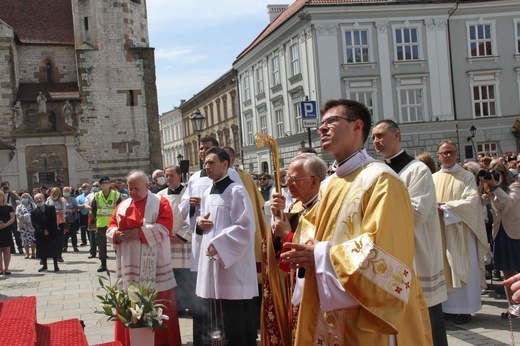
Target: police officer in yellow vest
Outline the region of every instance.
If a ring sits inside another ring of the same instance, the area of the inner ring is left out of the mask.
[[[101,191],[96,192],[92,201],[91,207],[93,216],[96,218],[96,225],[97,227],[95,239],[99,250],[99,257],[101,264],[97,271],[99,272],[103,272],[107,271],[106,261],[107,259],[107,243],[106,232],[110,219],[110,218],[114,211],[116,206],[121,202],[121,194],[116,190],[110,190],[110,179],[106,175],[98,179],[101,186]]]

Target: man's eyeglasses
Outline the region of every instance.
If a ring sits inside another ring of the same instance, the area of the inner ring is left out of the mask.
[[[438,154],[444,157],[453,156],[457,154],[457,152],[455,151],[447,151],[443,152],[439,152]]]
[[[294,183],[299,180],[301,180],[307,178],[312,178],[316,176],[297,177],[295,177],[287,175],[287,176],[284,177],[283,181],[285,184],[290,183]]]
[[[258,178],[258,180],[269,180],[267,178],[263,177],[262,178]]]
[[[320,128],[324,125],[329,128],[333,127],[335,123],[336,123],[341,119],[345,120],[349,122],[354,122],[358,119],[347,118],[345,117],[335,116],[331,116],[327,118],[327,119],[320,122],[319,122],[317,127],[315,128],[319,131]]]

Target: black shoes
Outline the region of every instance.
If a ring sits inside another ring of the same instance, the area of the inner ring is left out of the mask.
[[[60,269],[58,266],[54,266],[54,272],[58,272]]]
[[[38,272],[42,272],[47,271],[48,267],[47,269],[47,266],[42,266],[39,270],[38,268]]]
[[[64,262],[63,258],[61,257],[56,260],[61,263]]]
[[[471,318],[472,318],[471,314],[458,314],[457,316],[456,314],[454,321],[453,319],[453,323],[458,324],[465,324],[469,322],[470,322]]]
[[[107,270],[108,269],[104,266],[100,266],[97,270],[97,272],[106,272]]]
[[[79,250],[76,246],[74,249],[74,252],[79,252]]]
[[[88,257],[89,259],[96,258],[96,255],[89,255]]]

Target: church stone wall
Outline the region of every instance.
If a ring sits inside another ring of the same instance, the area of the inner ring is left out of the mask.
[[[52,72],[53,82],[60,83],[75,82],[77,78],[74,46],[58,46],[54,45],[50,46],[34,45],[18,45],[19,56],[19,60],[18,72],[21,83],[46,83],[46,61],[51,62],[53,68]]]
[[[8,145],[13,143],[3,139],[8,139],[13,125],[12,119],[13,115],[12,109],[14,97],[14,86],[15,82],[14,65],[14,61],[15,49],[13,44],[14,34],[12,28],[0,20],[0,125],[0,138],[4,140]],[[5,157],[3,161],[1,158],[0,164],[4,163]]]
[[[78,129],[80,133],[79,153],[94,167],[94,178],[105,174],[112,178],[124,178],[130,170],[139,169],[151,174],[152,165],[151,158],[155,156],[150,151],[160,151],[160,145],[153,149],[150,144],[153,140],[149,128],[155,128],[154,121],[158,124],[158,110],[151,118],[148,108],[157,104],[156,89],[150,91],[149,60],[154,55],[131,47],[148,47],[145,4],[135,4],[130,0],[113,2],[111,7],[101,3],[90,2],[90,6],[103,6],[103,8],[90,8],[89,13],[96,13],[97,18],[91,18],[95,23],[104,23],[97,28],[99,41],[96,49],[77,49],[78,72],[82,108],[79,115]],[[82,36],[81,32],[76,32],[76,45]],[[132,38],[139,38],[140,44],[134,43]],[[153,85],[155,85],[155,74],[153,73]],[[157,131],[156,138],[161,135]]]

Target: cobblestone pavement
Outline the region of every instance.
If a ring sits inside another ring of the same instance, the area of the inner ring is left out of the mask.
[[[88,247],[79,247],[80,253],[69,252],[62,254],[65,262],[60,264],[60,271],[56,273],[52,272],[38,273],[39,259],[25,259],[23,255],[16,254],[12,256],[10,268],[12,275],[0,275],[0,300],[26,296],[37,296],[37,319],[39,323],[49,323],[71,318],[79,318],[85,322],[85,330],[90,346],[113,340],[113,322],[106,322],[106,316],[94,312],[99,305],[96,294],[100,294],[97,269],[100,261],[96,259],[88,259]],[[482,296],[483,309],[476,314],[468,324],[462,325],[455,325],[447,320],[447,327],[449,346],[482,345],[511,345],[512,341],[508,320],[500,319],[500,313],[504,311],[507,305],[504,295],[494,291],[502,286],[500,281],[489,282],[488,289]],[[183,345],[191,345],[192,340],[191,319],[182,317],[180,321]],[[515,341],[520,345],[520,318],[512,320]],[[112,273],[115,267],[114,251],[109,251],[109,259],[107,264]]]

